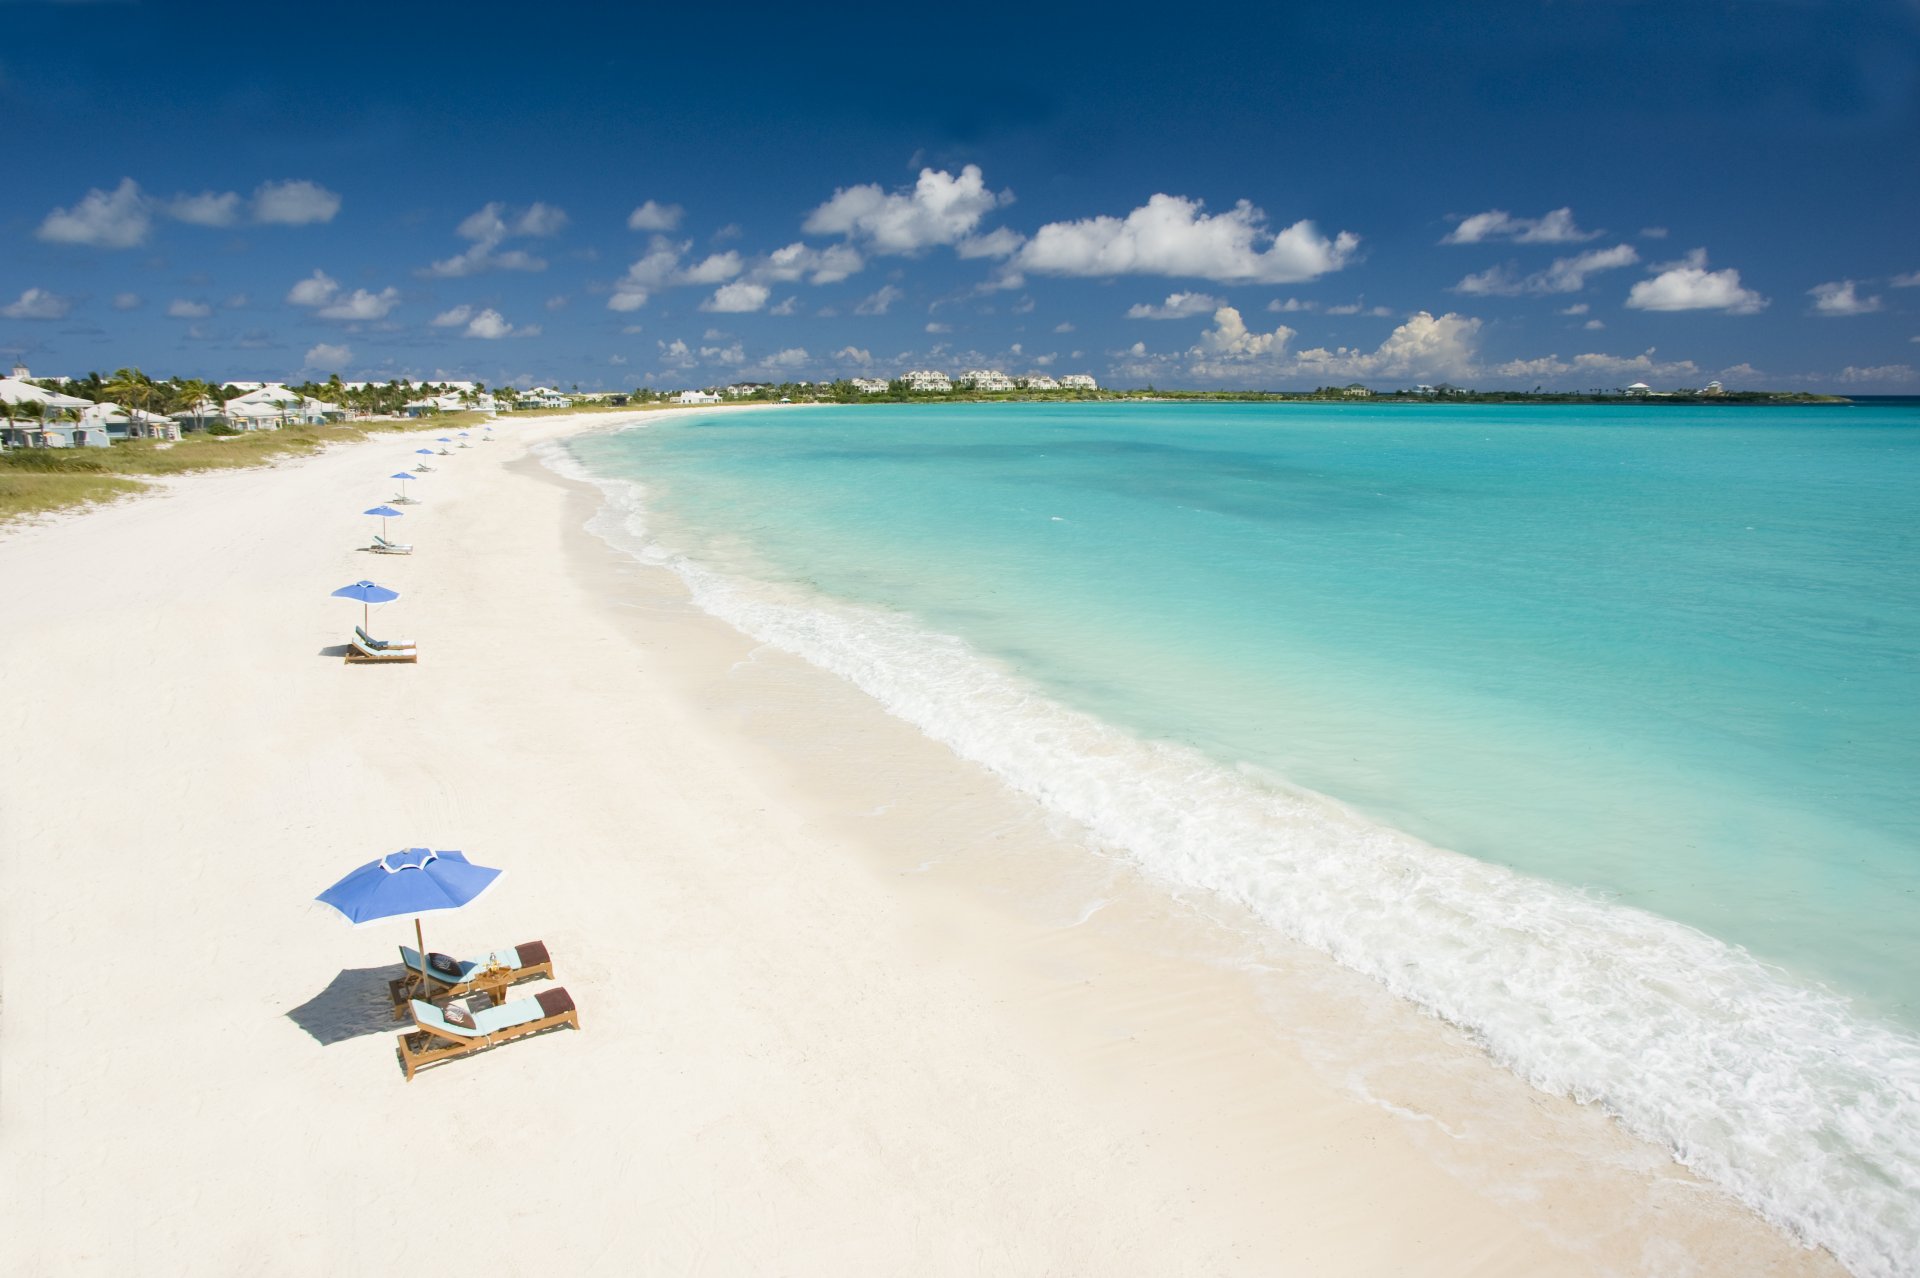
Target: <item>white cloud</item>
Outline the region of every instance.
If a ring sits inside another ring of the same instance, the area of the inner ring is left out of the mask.
[[[1052,331],[1057,334],[1066,334],[1076,331],[1075,325],[1068,321],[1064,321],[1054,326]]]
[[[1462,279],[1454,290],[1464,294],[1515,296],[1525,294],[1560,294],[1578,291],[1585,286],[1587,275],[1638,263],[1639,254],[1631,245],[1621,244],[1608,249],[1587,251],[1570,257],[1556,259],[1547,269],[1524,276],[1516,276],[1510,266],[1497,266]]]
[[[1583,326],[1584,330],[1597,331],[1605,328],[1605,322],[1597,318],[1593,318],[1586,321]]]
[[[1820,284],[1807,291],[1814,298],[1813,313],[1823,316],[1847,316],[1871,313],[1883,309],[1881,297],[1875,295],[1862,297],[1856,293],[1856,280],[1847,279],[1840,281]]]
[[[352,356],[351,348],[343,344],[320,343],[310,348],[304,356],[303,369],[336,371],[350,363]]]
[[[1841,382],[1850,384],[1884,382],[1912,382],[1916,380],[1916,372],[1913,366],[1903,363],[1866,367],[1846,366],[1838,376]]]
[[[767,314],[774,316],[790,316],[798,313],[799,307],[799,295],[791,295],[778,304],[768,309]]]
[[[1296,330],[1282,324],[1269,334],[1251,331],[1247,328],[1239,311],[1229,305],[1216,308],[1213,318],[1214,327],[1204,331],[1192,354],[1213,361],[1237,361],[1272,359],[1284,353]],[[1143,344],[1136,344],[1136,354],[1143,353]]]
[[[264,183],[255,190],[252,201],[253,221],[264,224],[301,225],[330,222],[341,206],[341,196],[313,182],[305,180]]]
[[[1367,307],[1362,300],[1350,303],[1327,306],[1324,312],[1329,316],[1341,316],[1364,315],[1376,317],[1390,317],[1394,315],[1393,309],[1383,306]]]
[[[537,326],[516,327],[505,320],[497,310],[489,308],[474,314],[468,323],[464,332],[465,337],[489,340],[498,340],[511,335],[536,336],[540,331]]]
[[[1602,232],[1584,232],[1576,226],[1569,206],[1550,211],[1539,218],[1517,218],[1502,210],[1491,210],[1464,218],[1440,243],[1447,244],[1470,244],[1502,239],[1523,243],[1576,243],[1597,238]]]
[[[169,304],[166,312],[169,317],[194,319],[205,318],[211,314],[212,308],[207,303],[183,299],[176,299]]]
[[[616,286],[607,303],[607,308],[617,312],[630,312],[644,306],[650,297],[649,290],[623,283]]]
[[[784,348],[762,361],[763,366],[775,369],[788,370],[805,366],[811,357],[804,348]]]
[[[1920,271],[1913,272],[1894,276],[1889,283],[1895,288],[1920,287]]]
[[[1704,371],[1691,360],[1665,361],[1656,359],[1654,348],[1628,358],[1596,352],[1578,355],[1563,361],[1555,354],[1532,359],[1508,361],[1484,370],[1488,375],[1505,380],[1536,381],[1573,379],[1578,384],[1591,386],[1596,379],[1605,382],[1699,382]]]
[[[115,310],[128,311],[137,309],[143,304],[143,300],[139,294],[131,292],[116,293],[111,302]]]
[[[562,294],[549,297],[544,304],[546,309],[551,312],[563,309],[569,304],[570,300],[568,296]]]
[[[985,257],[998,258],[1009,256],[1018,251],[1025,242],[1025,237],[1011,228],[1001,227],[984,235],[970,236],[959,241],[955,246],[957,255],[965,260]]]
[[[863,367],[871,366],[873,358],[869,350],[849,345],[834,354],[834,359],[844,364],[851,364]]]
[[[703,347],[699,349],[700,360],[709,363],[715,363],[725,366],[738,366],[745,362],[744,348],[738,341],[724,347]]]
[[[1659,240],[1665,240],[1669,234],[1668,228],[1660,226],[1650,226],[1641,229],[1638,234],[1643,238]]]
[[[317,307],[325,304],[337,294],[339,286],[337,281],[325,274],[323,270],[317,268],[312,275],[297,282],[289,291],[285,299],[287,303],[300,306]]]
[[[1290,297],[1284,300],[1276,299],[1269,302],[1266,308],[1269,312],[1280,313],[1292,313],[1317,311],[1320,307],[1320,303],[1316,301],[1299,299]]]
[[[228,296],[221,305],[229,309],[238,309],[245,308],[249,303],[249,297],[241,292]]]
[[[1573,304],[1559,310],[1558,314],[1569,316],[1575,316],[1587,314],[1590,309],[1590,304],[1582,302]]]
[[[1707,257],[1704,249],[1696,249],[1681,261],[1664,264],[1656,276],[1634,284],[1625,303],[1629,308],[1656,311],[1721,310],[1731,314],[1753,314],[1765,308],[1769,301],[1756,292],[1742,287],[1738,271],[1730,268],[1715,272],[1706,270]]]
[[[1346,265],[1358,247],[1359,237],[1345,230],[1329,240],[1309,221],[1301,220],[1275,234],[1267,231],[1265,214],[1244,199],[1221,215],[1205,215],[1201,201],[1158,193],[1123,219],[1109,216],[1049,224],[1040,228],[1009,264],[1015,268],[1047,274],[1086,276],[1145,274],[1194,277],[1223,282],[1289,283],[1316,278]]]
[[[770,294],[769,286],[743,280],[739,280],[721,286],[700,308],[704,311],[727,313],[746,313],[759,311],[763,308]]]
[[[790,282],[806,278],[815,285],[839,282],[862,270],[866,264],[858,250],[847,244],[834,245],[824,249],[815,249],[798,241],[772,252],[753,270],[756,279]]]
[[[854,307],[855,315],[882,315],[887,314],[891,306],[904,295],[904,291],[890,283],[862,300]]]
[[[19,299],[0,308],[0,315],[10,319],[55,320],[63,318],[70,313],[72,306],[71,300],[38,287],[30,287],[23,292]]]
[[[683,208],[676,204],[663,204],[649,199],[632,211],[627,220],[628,229],[661,232],[671,231],[677,228],[684,214]]]
[[[1134,319],[1172,320],[1186,318],[1215,311],[1225,305],[1222,300],[1203,293],[1193,292],[1177,292],[1168,296],[1165,302],[1157,306],[1143,303],[1133,305],[1127,312],[1127,318]]]
[[[953,331],[951,326],[940,322],[930,321],[925,326],[924,331],[930,334],[945,334]]]
[[[462,303],[442,312],[434,317],[430,322],[433,327],[457,327],[465,324],[473,317],[473,307]]]
[[[740,253],[731,251],[713,254],[693,265],[675,272],[671,282],[678,284],[702,285],[715,284],[731,279],[741,273],[743,265]]]
[[[166,205],[166,213],[176,220],[195,225],[211,227],[228,227],[237,223],[240,216],[241,197],[235,192],[218,193],[207,191],[196,195],[178,195]]]
[[[568,215],[560,208],[536,201],[525,210],[513,223],[513,234],[535,237],[550,237],[560,232],[569,222]]]
[[[510,212],[506,204],[493,200],[460,222],[455,229],[456,236],[472,241],[472,246],[458,255],[434,262],[421,273],[430,277],[459,278],[490,270],[537,272],[546,269],[547,261],[522,249],[497,250],[511,237],[547,237],[558,233],[570,221],[562,209],[538,201],[520,212]]]
[[[45,217],[35,234],[43,241],[119,249],[135,247],[146,241],[150,226],[148,201],[132,178],[125,178],[112,192],[94,188],[70,209],[56,208]]]
[[[389,287],[376,294],[365,289],[356,289],[350,294],[341,296],[315,312],[319,317],[332,320],[367,321],[382,319],[401,301],[397,288]]]
[[[802,228],[810,234],[839,234],[866,241],[874,252],[882,254],[912,254],[935,245],[954,245],[971,236],[985,215],[1012,198],[986,189],[981,168],[968,164],[957,177],[943,170],[923,167],[911,191],[888,193],[877,183],[837,189],[832,197],[807,216]]]

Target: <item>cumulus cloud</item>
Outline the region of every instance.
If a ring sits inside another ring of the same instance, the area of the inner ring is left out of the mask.
[[[1057,334],[1066,334],[1076,331],[1075,325],[1068,321],[1064,321],[1054,326],[1052,331]]]
[[[704,311],[727,313],[746,313],[759,311],[763,308],[770,294],[768,286],[744,280],[738,280],[721,286],[699,307]]]
[[[300,306],[315,307],[323,305],[332,299],[338,291],[338,282],[325,274],[323,270],[316,269],[312,275],[297,282],[290,290],[285,299],[288,303]]]
[[[341,206],[341,196],[307,179],[264,183],[255,190],[252,200],[253,221],[263,224],[300,225],[330,222]]]
[[[537,325],[516,326],[511,324],[496,310],[489,308],[472,315],[462,336],[486,340],[496,340],[511,336],[538,336],[541,330]]]
[[[1605,329],[1605,322],[1597,318],[1592,318],[1584,322],[1583,328],[1590,331],[1595,331]]]
[[[1575,243],[1597,238],[1602,232],[1582,231],[1575,223],[1570,207],[1562,207],[1551,211],[1538,218],[1517,218],[1502,210],[1491,210],[1466,217],[1442,240],[1442,244],[1471,244],[1500,239],[1521,243]]]
[[[1269,312],[1283,313],[1309,312],[1319,310],[1320,302],[1289,297],[1283,300],[1275,299],[1269,302],[1266,308]]]
[[[850,364],[862,367],[868,367],[874,362],[870,350],[849,345],[836,352],[833,359],[845,364]]]
[[[136,247],[146,240],[151,223],[148,201],[132,178],[125,178],[112,192],[94,188],[70,208],[57,208],[46,215],[36,233],[42,241],[117,249]]]
[[[953,331],[951,326],[937,321],[930,321],[924,327],[924,331],[930,334],[945,334]]]
[[[1913,366],[1903,363],[1877,366],[1846,366],[1839,375],[1839,381],[1850,384],[1886,382],[1912,382],[1916,380],[1916,372]]]
[[[863,257],[853,246],[845,244],[834,245],[824,249],[815,249],[799,241],[771,252],[765,260],[756,266],[753,273],[756,279],[791,282],[804,278],[817,285],[839,282],[862,270],[865,264]]]
[[[137,309],[143,304],[143,300],[139,294],[131,292],[119,292],[113,297],[112,302],[114,309],[122,311],[128,311]]]
[[[798,313],[799,307],[799,298],[797,294],[788,297],[778,304],[768,309],[767,314],[774,316],[790,316]]]
[[[66,317],[72,309],[71,300],[38,287],[30,287],[24,291],[17,300],[0,308],[0,315],[10,319],[39,320],[56,320]]]
[[[1127,318],[1134,319],[1175,320],[1216,311],[1226,304],[1220,299],[1203,293],[1193,292],[1177,292],[1168,296],[1164,303],[1157,305],[1142,303],[1131,306],[1127,312]]]
[[[350,321],[371,321],[385,318],[401,300],[397,289],[388,287],[377,293],[364,289],[356,289],[352,293],[339,295],[316,311],[317,316],[327,319]]]
[[[310,348],[306,353],[303,360],[303,369],[312,370],[324,369],[334,371],[349,364],[352,356],[351,348],[343,344],[319,343]]]
[[[176,299],[169,304],[166,312],[169,317],[194,319],[205,318],[211,314],[212,308],[207,303],[185,299]]]
[[[1559,310],[1558,314],[1569,316],[1575,316],[1587,314],[1591,306],[1585,302],[1572,304]]]
[[[1455,286],[1455,291],[1465,294],[1515,296],[1526,294],[1560,294],[1580,291],[1590,274],[1636,264],[1640,259],[1638,253],[1631,245],[1621,244],[1612,248],[1585,252],[1556,260],[1544,270],[1522,276],[1515,273],[1511,265],[1497,266],[1481,273],[1467,276]]]
[[[1913,272],[1894,276],[1890,282],[1893,287],[1901,288],[1912,287],[1920,287],[1920,271]]]
[[[832,197],[809,214],[802,227],[810,234],[838,234],[866,242],[878,254],[913,254],[936,245],[954,245],[971,236],[986,214],[1011,200],[1010,194],[996,194],[986,188],[981,168],[968,164],[957,177],[947,171],[923,168],[911,190],[888,192],[877,183],[837,189]]]
[[[739,275],[743,269],[742,258],[738,252],[728,251],[710,255],[701,261],[676,272],[672,279],[673,283],[696,285],[716,284]]]
[[[682,206],[675,204],[663,204],[652,199],[648,199],[632,211],[627,220],[628,229],[641,231],[667,232],[677,228],[684,214]]]
[[[1769,301],[1755,291],[1742,287],[1738,270],[1730,268],[1717,271],[1708,271],[1705,249],[1696,249],[1681,261],[1662,265],[1654,277],[1634,284],[1626,301],[1628,308],[1655,311],[1719,310],[1732,314],[1753,314],[1765,308]]]
[[[1007,257],[1019,250],[1025,242],[1025,237],[1010,228],[1002,227],[983,235],[967,236],[955,245],[957,255],[964,259]]]
[[[805,348],[796,347],[779,350],[762,361],[762,366],[777,370],[791,370],[805,366],[811,358]]]
[[[434,317],[430,322],[433,327],[458,327],[467,323],[473,317],[473,309],[470,305],[460,304],[442,312]]]
[[[1856,292],[1856,280],[1847,279],[1840,281],[1820,284],[1807,291],[1814,298],[1813,313],[1823,316],[1847,316],[1871,313],[1883,309],[1882,299],[1877,295],[1861,296]]]
[[[1210,360],[1242,361],[1273,358],[1283,353],[1297,331],[1283,324],[1270,333],[1250,332],[1237,308],[1222,306],[1215,310],[1213,327],[1202,333],[1199,343],[1192,352],[1195,356]]]
[[[1638,355],[1627,357],[1598,353],[1579,354],[1566,361],[1553,354],[1526,360],[1512,360],[1483,370],[1496,378],[1523,381],[1571,380],[1589,385],[1596,381],[1700,381],[1704,371],[1691,360],[1665,361],[1657,359],[1653,347]]]
[[[854,313],[858,315],[882,315],[887,314],[891,306],[904,295],[904,291],[890,283],[862,300],[855,306]]]
[[[523,249],[501,249],[506,240],[517,237],[551,237],[570,222],[565,211],[538,201],[522,210],[512,211],[504,202],[490,202],[461,221],[455,229],[456,235],[473,243],[465,252],[434,262],[420,273],[431,277],[458,278],[493,270],[537,272],[546,269],[547,261]]]
[[[1301,220],[1275,233],[1268,231],[1265,214],[1244,199],[1221,215],[1206,214],[1200,201],[1158,193],[1123,219],[1107,216],[1043,225],[1010,261],[1013,268],[1045,274],[1088,276],[1139,274],[1194,277],[1223,282],[1288,283],[1316,278],[1347,265],[1358,248],[1359,237],[1345,230],[1330,240],[1311,221]]]
[[[1667,238],[1669,234],[1668,228],[1660,226],[1648,226],[1640,229],[1639,234],[1642,238],[1662,240]]]
[[[178,195],[166,204],[166,214],[176,220],[195,225],[211,227],[229,227],[239,222],[241,211],[241,197],[235,192],[218,193],[207,191],[196,195]]]
[[[1376,317],[1391,317],[1394,313],[1391,308],[1377,305],[1369,308],[1362,300],[1350,303],[1326,306],[1325,313],[1329,316],[1341,316],[1364,315]]]

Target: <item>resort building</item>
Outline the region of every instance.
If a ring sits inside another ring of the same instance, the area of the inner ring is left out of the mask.
[[[1082,374],[1071,374],[1062,376],[1058,380],[1059,388],[1065,390],[1094,390],[1098,389],[1096,380],[1090,375]]]
[[[682,405],[711,404],[720,402],[721,397],[709,391],[697,390],[683,390],[673,397],[671,402]]]
[[[853,378],[850,383],[859,393],[871,395],[888,393],[889,383],[881,379],[859,378]]]
[[[1623,394],[1634,397],[1644,397],[1650,394],[1651,389],[1646,383],[1636,382],[1623,389]]]
[[[722,388],[722,394],[728,398],[747,398],[764,391],[769,392],[775,388],[771,384],[759,383],[737,383]]]
[[[1724,394],[1724,388],[1722,383],[1717,380],[1709,382],[1705,388],[1703,393],[1709,396],[1719,396]]]
[[[1371,397],[1373,393],[1370,389],[1363,385],[1356,383],[1343,388],[1343,396],[1350,398],[1364,398]]]
[[[969,370],[962,373],[957,380],[959,385],[968,389],[985,392],[1001,392],[1015,389],[1014,382],[1004,373],[997,370]]]
[[[1016,379],[1016,384],[1023,389],[1035,391],[1055,391],[1060,389],[1060,384],[1051,376],[1043,374],[1030,374]]]
[[[945,372],[929,370],[913,370],[903,374],[900,379],[910,392],[925,393],[950,393],[954,387]]]

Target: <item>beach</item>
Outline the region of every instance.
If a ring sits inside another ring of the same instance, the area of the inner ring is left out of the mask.
[[[506,1273],[1831,1274],[1842,1272],[1590,1109],[1531,1090],[1453,1031],[1305,949],[1237,953],[1230,907],[1166,894],[848,685],[695,609],[680,579],[590,534],[601,493],[542,464],[539,445],[619,420],[586,415],[502,422],[496,442],[435,458],[395,536],[418,547],[406,558],[368,555],[366,517],[420,437],[366,441],[299,463],[171,480],[159,494],[0,535],[0,588],[11,602],[0,825],[0,1180],[11,1208],[0,1263],[9,1274],[403,1271],[461,1255]],[[541,938],[583,1023],[402,1079],[385,995],[408,924],[351,929],[311,898],[355,864],[409,844],[457,849],[508,874],[472,908],[426,919],[427,947],[462,955]],[[418,666],[350,669],[338,657],[359,609],[326,592],[365,576],[401,591],[372,624],[420,643]]]

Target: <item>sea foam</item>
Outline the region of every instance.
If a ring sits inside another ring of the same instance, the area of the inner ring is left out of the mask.
[[[1261,780],[1258,770],[1226,767],[1186,747],[1142,740],[1058,702],[953,636],[930,633],[906,617],[717,572],[651,540],[639,485],[590,473],[562,448],[544,452],[553,470],[600,486],[608,503],[588,527],[615,546],[676,572],[703,611],[855,684],[896,715],[1055,811],[1171,889],[1212,891],[1245,907],[1283,935],[1312,946],[1472,1035],[1492,1057],[1541,1089],[1594,1104],[1803,1240],[1825,1247],[1861,1278],[1920,1273],[1920,1041],[1696,929],[1435,847],[1364,818],[1329,798]]]

